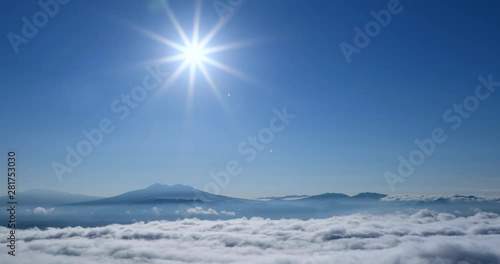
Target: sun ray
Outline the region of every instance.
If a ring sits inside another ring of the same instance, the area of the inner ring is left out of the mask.
[[[145,29],[136,25],[132,24],[127,24],[134,30],[147,36],[161,43],[163,43],[181,52],[185,52],[186,48],[186,47],[179,44],[162,36],[158,34]]]
[[[199,32],[201,16],[201,0],[196,0],[195,6],[195,10],[193,26],[193,34],[192,43],[190,43],[194,46],[198,45]]]
[[[204,54],[207,55],[223,51],[225,51],[233,49],[237,49],[254,44],[257,41],[255,40],[249,40],[245,41],[241,41],[233,42],[208,48],[204,49]]]
[[[197,78],[196,74],[203,75],[197,79],[205,79],[209,87],[225,112],[230,116],[230,112],[227,107],[218,87],[214,81],[205,64],[209,64],[220,70],[229,74],[248,81],[253,82],[251,78],[245,74],[217,60],[210,58],[210,54],[218,53],[223,51],[237,49],[255,43],[257,40],[248,40],[233,42],[211,47],[207,47],[212,39],[217,35],[229,20],[230,17],[220,20],[202,37],[200,34],[201,18],[202,0],[195,0],[192,35],[190,40],[187,35],[176,16],[169,5],[168,0],[164,2],[164,7],[169,20],[175,29],[181,41],[178,43],[170,39],[165,38],[157,34],[134,25],[131,25],[134,29],[155,40],[164,44],[180,53],[147,61],[148,63],[157,65],[173,63],[178,61],[182,61],[161,85],[161,92],[168,91],[176,80],[186,71],[188,71],[186,107],[188,113],[193,105],[192,101],[196,87]],[[200,73],[196,73],[199,69]]]
[[[192,100],[194,87],[196,76],[196,69],[197,65],[192,63],[190,66],[190,70],[188,88],[187,102],[186,106],[189,110],[191,107]]]
[[[210,42],[225,25],[228,21],[228,19],[222,19],[224,20],[220,20],[209,32],[201,41],[199,44],[200,47],[203,48]]]
[[[224,104],[224,103],[220,95],[219,91],[217,87],[213,81],[205,66],[204,65],[200,63],[198,66],[200,70],[200,71],[209,85],[217,99],[223,106]]]
[[[200,63],[198,67],[199,67],[200,71],[209,85],[213,93],[226,115],[232,119],[231,111],[230,111],[222,98],[218,88],[212,79],[205,66],[201,63]]]
[[[191,44],[184,31],[178,21],[175,15],[172,11],[167,1],[166,3],[165,1],[165,8],[168,16],[170,20],[174,26],[182,40],[183,40],[185,46],[187,47],[191,46]]]
[[[162,58],[161,58],[156,62],[159,63],[168,63],[178,61],[186,58],[185,57],[183,54],[178,54],[176,55],[170,56]]]
[[[161,64],[170,63],[178,61],[185,60],[185,55],[183,54],[177,54],[171,56],[160,58],[151,59],[140,62],[139,61],[139,65],[145,66],[150,65],[154,65]]]
[[[253,82],[252,78],[251,78],[245,74],[230,67],[222,63],[212,59],[208,57],[204,57],[203,60],[203,61],[216,67],[233,75],[240,78],[251,82],[252,80]]]
[[[189,64],[188,61],[184,61],[181,65],[179,65],[176,69],[163,84],[160,90],[161,91],[165,91],[169,89],[171,84],[175,82],[179,76],[183,73],[186,67],[190,65]]]
[[[186,130],[192,125],[191,120],[192,122],[192,115],[191,117],[192,111],[192,105],[194,90],[194,86],[196,78],[196,73],[197,65],[193,63],[191,63],[190,68],[189,78],[188,89],[185,108],[185,116],[183,124],[183,129]]]

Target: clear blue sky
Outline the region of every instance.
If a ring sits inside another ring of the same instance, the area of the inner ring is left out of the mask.
[[[30,19],[40,8],[36,1],[7,1],[1,11],[0,31],[4,36],[0,43],[2,92],[0,99],[2,125],[0,143],[3,152],[11,148],[18,152],[18,185],[21,190],[40,188],[106,196],[144,187],[156,182],[168,184],[187,184],[201,189],[212,181],[208,172],[223,170],[230,159],[239,161],[243,172],[232,177],[228,186],[220,189],[222,194],[244,197],[331,192],[355,193],[365,191],[390,193],[383,172],[397,170],[399,154],[407,157],[415,148],[414,139],[429,137],[433,128],[442,127],[449,137],[405,182],[397,185],[396,193],[429,193],[500,194],[500,93],[492,93],[456,131],[442,117],[445,111],[474,93],[479,77],[492,74],[493,80],[500,81],[499,3],[495,1],[400,1],[403,11],[392,17],[391,22],[347,63],[338,44],[345,42],[353,45],[354,27],[362,28],[373,19],[369,11],[387,9],[387,1],[244,1],[232,18],[207,46],[215,46],[239,40],[257,40],[252,45],[217,53],[210,57],[251,76],[257,82],[249,82],[209,65],[205,65],[219,91],[225,110],[198,71],[191,106],[187,108],[188,72],[184,72],[168,91],[154,90],[122,121],[110,108],[111,102],[141,83],[147,73],[144,62],[174,54],[176,50],[133,29],[135,25],[177,42],[182,42],[165,12],[153,1],[73,1],[60,6],[59,12],[15,53],[7,36],[10,31],[20,35],[24,16]],[[81,130],[96,128],[102,118],[110,118],[116,126],[81,164],[59,181],[50,165],[55,161],[64,162],[67,145],[74,147],[83,137]],[[296,116],[251,163],[238,153],[238,144],[269,125],[274,109],[285,107]],[[171,1],[171,7],[189,37],[192,33],[194,4],[190,1]],[[205,35],[219,19],[211,0],[202,3],[200,35]],[[176,63],[163,66],[170,71],[175,71]]]

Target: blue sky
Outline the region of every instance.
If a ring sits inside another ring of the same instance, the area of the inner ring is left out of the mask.
[[[110,108],[111,103],[142,83],[148,61],[176,54],[174,49],[133,29],[134,25],[180,43],[181,39],[164,11],[156,1],[72,1],[61,7],[28,43],[20,44],[17,55],[7,37],[10,32],[22,35],[23,17],[30,18],[42,8],[35,1],[7,2],[1,12],[0,32],[6,37],[0,42],[2,91],[0,117],[3,122],[0,143],[3,149],[17,151],[19,167],[18,185],[21,190],[40,188],[106,196],[144,187],[157,182],[168,184],[187,184],[202,189],[213,181],[208,172],[223,170],[230,160],[238,161],[242,170],[219,192],[223,194],[244,197],[331,192],[355,193],[365,191],[391,193],[383,173],[397,170],[399,154],[407,157],[416,147],[412,141],[430,137],[434,128],[443,128],[448,138],[403,182],[397,185],[395,193],[455,193],[489,195],[500,195],[500,142],[498,138],[500,111],[499,95],[494,92],[478,106],[456,131],[443,118],[443,113],[474,93],[480,75],[500,81],[498,68],[500,39],[497,35],[500,22],[496,14],[499,4],[494,1],[471,2],[459,1],[400,1],[401,13],[393,14],[391,21],[348,63],[338,45],[343,42],[354,45],[354,27],[364,28],[373,18],[369,12],[387,9],[388,1],[292,1],[243,1],[231,18],[207,46],[215,46],[234,41],[252,40],[251,45],[214,54],[209,56],[252,77],[253,81],[246,81],[210,65],[206,67],[218,89],[224,108],[199,71],[193,90],[191,107],[187,105],[189,71],[184,72],[170,88],[154,90],[122,121]],[[116,127],[81,163],[59,181],[51,164],[55,161],[63,163],[67,154],[66,146],[74,147],[83,139],[82,130],[97,128],[102,118],[109,118]],[[297,116],[250,162],[237,151],[240,143],[268,126],[274,115],[273,110],[286,107],[288,112]],[[192,34],[194,1],[170,1],[170,6],[188,36]],[[200,35],[204,36],[220,20],[212,1],[202,1]],[[161,65],[165,71],[174,72],[178,63]]]

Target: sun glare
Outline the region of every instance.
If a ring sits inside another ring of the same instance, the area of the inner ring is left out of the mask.
[[[186,34],[173,12],[169,6],[168,1],[164,1],[166,12],[170,21],[176,30],[183,43],[178,43],[142,28],[134,26],[134,28],[154,39],[170,47],[172,51],[179,52],[168,57],[154,59],[155,63],[171,63],[181,61],[180,65],[163,85],[167,90],[185,70],[189,71],[188,88],[187,107],[191,105],[191,100],[196,82],[196,76],[199,72],[223,107],[224,105],[221,94],[211,75],[207,66],[209,65],[239,78],[252,82],[254,81],[245,74],[211,57],[212,54],[238,48],[252,43],[252,41],[228,43],[216,46],[210,46],[211,41],[223,27],[227,23],[229,19],[224,19],[215,24],[211,30],[207,32],[203,38],[200,38],[201,8],[201,1],[196,1],[194,16],[194,26],[191,38]]]
[[[189,62],[191,64],[195,64],[195,65],[202,62],[204,58],[204,56],[205,50],[199,46],[197,45],[193,45],[191,46],[186,48],[185,53],[184,51],[185,60]]]

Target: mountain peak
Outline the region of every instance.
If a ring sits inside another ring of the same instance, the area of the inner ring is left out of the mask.
[[[97,204],[124,204],[147,203],[160,203],[194,201],[202,200],[203,202],[210,201],[233,200],[238,200],[235,198],[227,197],[208,193],[198,190],[191,186],[179,184],[169,185],[159,183],[155,183],[145,188],[127,192],[119,195],[85,203],[81,203],[86,205]]]
[[[351,197],[354,197],[352,198],[366,199],[370,199],[379,200],[387,196],[388,195],[377,193],[367,192],[363,192]]]
[[[145,188],[147,190],[155,190],[182,191],[190,191],[194,189],[193,187],[186,185],[178,184],[172,185],[168,185],[159,183],[155,183]]]
[[[155,183],[151,185],[146,188],[146,189],[150,189],[159,188],[168,187],[168,185],[163,184],[159,183]]]

